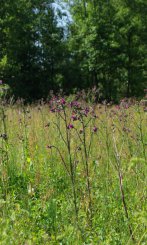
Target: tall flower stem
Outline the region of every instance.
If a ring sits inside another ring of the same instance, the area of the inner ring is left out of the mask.
[[[121,160],[120,155],[117,148],[115,137],[113,137],[114,149],[116,161],[117,166],[116,164],[116,167],[117,171],[119,180],[119,184],[121,196],[123,207],[125,215],[126,218],[128,222],[128,226],[129,232],[133,242],[135,242],[135,240],[131,224],[130,225],[130,220],[128,211],[128,207],[126,201],[124,189],[123,184],[123,177],[121,167]]]
[[[63,108],[64,118],[65,125],[66,129],[66,137],[67,147],[69,159],[70,171],[71,183],[72,185],[73,199],[75,211],[76,222],[78,226],[78,213],[77,198],[75,184],[75,177],[74,168],[72,160],[71,151],[71,147],[70,134],[70,130],[68,130],[67,114],[66,113],[65,108]]]
[[[87,152],[86,138],[86,134],[84,122],[83,118],[81,118],[82,127],[83,133],[83,143],[84,151],[85,159],[86,175],[87,184],[88,196],[89,200],[88,209],[88,216],[90,223],[91,227],[92,225],[92,205],[91,192],[90,177],[89,168],[89,164],[88,162],[90,150],[91,144],[91,139],[90,142],[89,150]]]

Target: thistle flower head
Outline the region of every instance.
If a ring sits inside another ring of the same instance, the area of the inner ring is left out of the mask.
[[[73,124],[69,124],[67,127],[67,129],[73,129],[74,128]]]
[[[53,113],[57,110],[55,108],[51,108],[50,112],[51,111]]]
[[[96,133],[98,129],[95,125],[93,128],[93,132]]]
[[[118,105],[117,104],[115,108],[118,110],[120,110],[120,106]]]
[[[83,110],[83,114],[87,117],[89,112],[90,111],[88,107],[87,107]]]
[[[77,121],[78,119],[77,115],[74,115],[74,113],[71,117],[71,118],[73,121]]]
[[[63,98],[60,99],[60,104],[63,105],[67,104],[66,103],[65,99]]]
[[[79,109],[81,105],[80,104],[78,101],[74,101],[70,102],[71,109],[72,108]]]

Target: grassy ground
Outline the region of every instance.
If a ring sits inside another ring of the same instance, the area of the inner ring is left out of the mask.
[[[22,244],[26,245],[35,244],[71,244],[75,245],[86,244],[110,244],[115,245],[128,244],[147,244],[147,205],[146,201],[147,171],[147,156],[146,152],[147,140],[147,115],[142,106],[124,103],[119,107],[103,106],[96,105],[94,109],[82,103],[82,105],[75,103],[68,105],[62,98],[59,102],[55,99],[52,103],[52,109],[47,105],[25,106],[1,106],[0,141],[0,244]]]

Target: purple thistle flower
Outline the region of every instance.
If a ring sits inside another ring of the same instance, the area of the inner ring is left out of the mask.
[[[130,108],[129,107],[128,103],[127,105],[126,103],[124,107],[126,108],[124,109],[126,109]]]
[[[55,108],[51,108],[50,112],[51,111],[53,113],[56,111]]]
[[[88,114],[89,112],[89,108],[86,107],[85,109],[85,113]]]
[[[78,108],[80,108],[80,103],[77,101],[74,101],[70,102],[71,109],[73,107],[77,109]]]
[[[74,128],[73,124],[69,124],[67,127],[67,129],[73,129]]]
[[[96,133],[98,129],[95,125],[93,128],[93,132]]]
[[[115,108],[118,110],[120,110],[120,106],[118,105],[117,104]]]
[[[72,115],[71,118],[73,121],[77,121],[78,119],[76,115]]]
[[[59,113],[62,109],[63,108],[57,108],[55,111]]]
[[[69,103],[71,107],[71,109],[74,105],[74,102],[73,101]]]
[[[64,98],[61,98],[60,101],[61,105],[65,105],[66,102]]]
[[[82,112],[84,115],[85,116],[87,117],[89,112],[89,108],[85,108]]]

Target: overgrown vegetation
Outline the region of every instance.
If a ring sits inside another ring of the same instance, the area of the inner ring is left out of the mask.
[[[7,244],[102,244],[107,245],[136,244],[145,245],[147,241],[146,227],[147,223],[146,187],[147,183],[147,156],[146,149],[147,143],[146,108],[138,103],[133,103],[124,99],[119,106],[113,106],[109,104],[92,105],[68,98],[53,97],[49,104],[42,103],[32,106],[24,106],[21,101],[12,106],[1,104],[0,145],[0,229],[0,244]]]
[[[91,244],[114,245],[147,245],[147,240],[147,151],[147,94],[143,101],[143,93],[146,92],[146,0],[68,0],[63,1],[55,0],[0,0],[0,7],[0,172],[0,244],[5,245],[13,244],[36,245],[44,244],[75,245]]]

